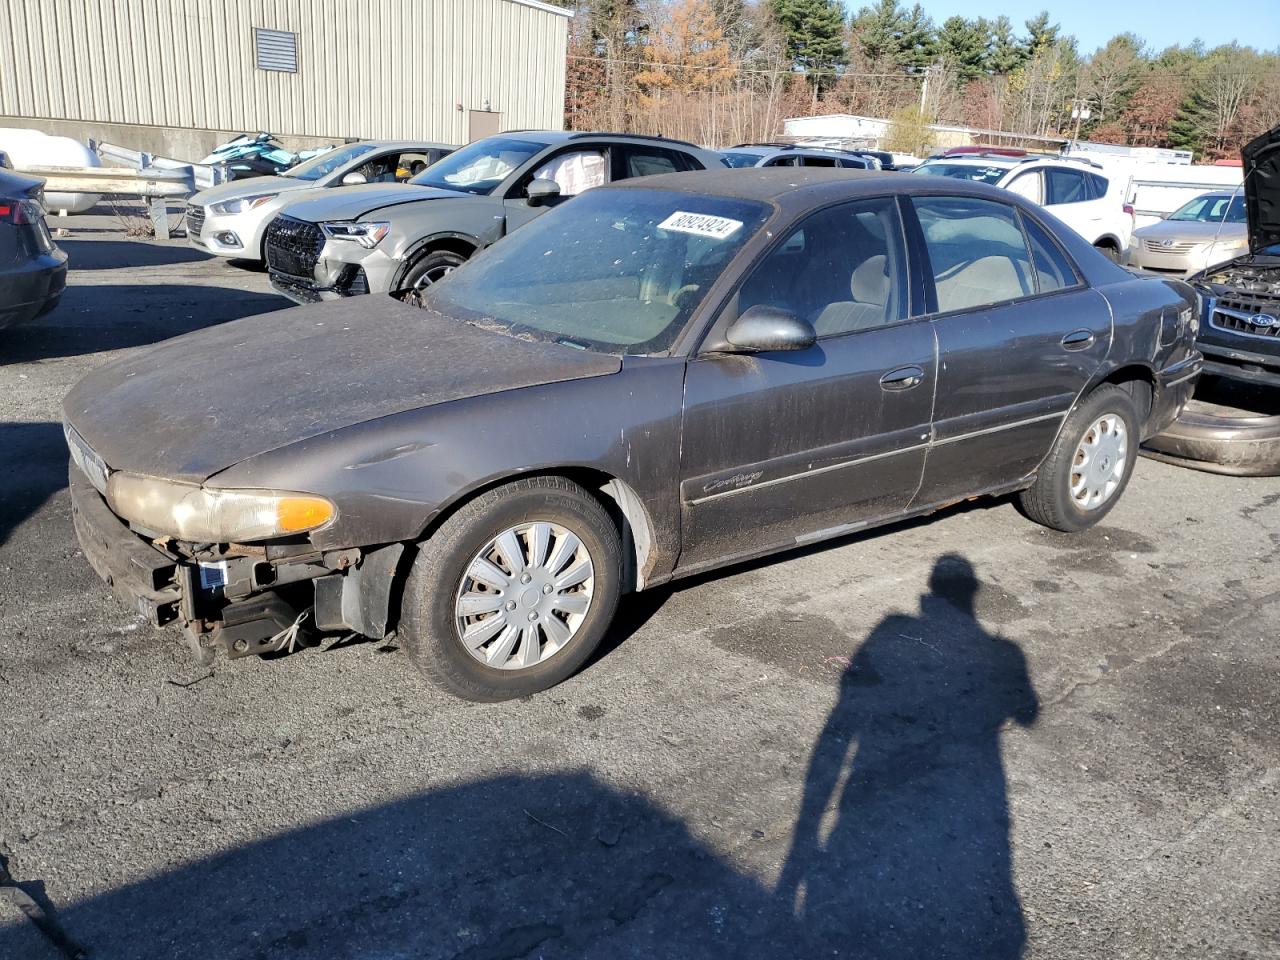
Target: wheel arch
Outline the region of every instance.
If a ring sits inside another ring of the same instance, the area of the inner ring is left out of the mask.
[[[393,291],[401,289],[405,278],[414,265],[425,255],[441,250],[448,250],[469,259],[481,246],[480,241],[471,235],[457,231],[446,231],[433,234],[415,241],[406,251],[397,270],[392,287]]]
[[[1155,406],[1157,382],[1154,370],[1145,364],[1135,362],[1100,369],[1079,393],[1062,419],[1051,445],[1028,479],[1038,474],[1044,462],[1056,446],[1070,414],[1099,387],[1108,384],[1119,386],[1129,392],[1134,401],[1141,419],[1144,436]]]
[[[617,527],[623,546],[622,584],[625,593],[645,589],[655,561],[655,530],[652,518],[636,490],[625,480],[593,467],[573,465],[506,474],[490,478],[459,493],[440,507],[409,545],[395,573],[396,584],[393,591],[393,611],[398,621],[403,584],[419,547],[451,516],[468,503],[492,489],[517,480],[538,476],[561,476],[579,484],[604,507]]]

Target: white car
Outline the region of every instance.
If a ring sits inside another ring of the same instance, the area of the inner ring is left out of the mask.
[[[1114,261],[1121,262],[1130,243],[1134,224],[1134,209],[1126,200],[1127,179],[1120,177],[1110,177],[1101,165],[1085,159],[1026,154],[1015,149],[996,152],[954,152],[930,159],[913,170],[913,175],[936,175],[985,183],[1008,189],[1043,206]]]
[[[288,201],[298,198],[303,191],[370,183],[403,183],[455,149],[445,144],[411,141],[362,141],[335,148],[287,170],[283,175],[234,180],[195,194],[188,201],[186,212],[187,237],[193,246],[221,257],[262,261],[264,229]]]

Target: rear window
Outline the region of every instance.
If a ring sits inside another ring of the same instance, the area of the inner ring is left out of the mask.
[[[995,185],[1011,168],[1007,166],[966,163],[926,162],[912,171],[913,175],[935,175]]]
[[[754,167],[761,158],[757,154],[737,152],[726,152],[721,155],[729,167],[736,168],[741,168]]]

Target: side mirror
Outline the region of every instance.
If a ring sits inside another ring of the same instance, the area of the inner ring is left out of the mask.
[[[530,206],[540,206],[561,195],[561,190],[559,185],[556,181],[543,178],[538,178],[531,181],[526,190],[526,196]]]
[[[344,175],[341,181],[342,185],[358,185],[368,183],[367,177],[363,174],[357,171],[353,171]]]
[[[756,305],[741,314],[728,328],[724,337],[732,349],[742,352],[793,351],[808,349],[816,343],[816,332],[811,324],[786,310],[772,306]]]

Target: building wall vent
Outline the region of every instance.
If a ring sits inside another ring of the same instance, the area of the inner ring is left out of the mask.
[[[297,35],[291,32],[254,28],[255,65],[259,69],[268,71],[297,73]]]

